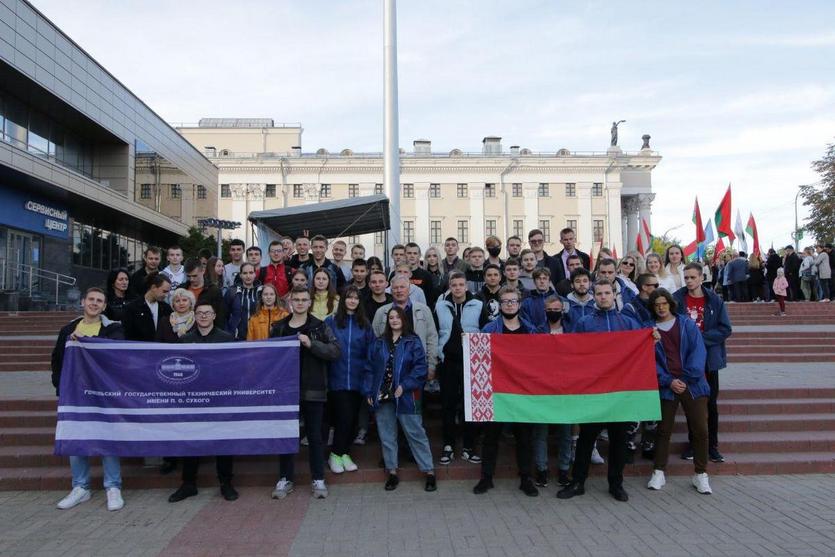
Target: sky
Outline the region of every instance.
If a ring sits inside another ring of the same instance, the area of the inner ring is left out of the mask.
[[[790,244],[797,186],[820,179],[810,166],[835,138],[835,1],[634,2],[543,0],[423,0],[398,3],[398,33],[400,145],[409,150],[416,138],[431,138],[433,151],[480,151],[482,137],[497,134],[505,147],[516,144],[537,151],[605,151],[612,121],[623,119],[618,142],[626,152],[639,150],[643,133],[652,135],[651,146],[664,158],[653,172],[653,234],[667,231],[687,243],[696,237],[691,218],[696,195],[705,220],[712,216],[729,183],[733,186],[734,219],[739,208],[744,224],[753,212],[764,247]],[[303,150],[383,151],[383,0],[244,0],[235,2],[208,0],[33,0],[34,5],[168,122],[196,123],[201,117],[265,117],[303,124]],[[807,211],[799,204],[801,224]]]

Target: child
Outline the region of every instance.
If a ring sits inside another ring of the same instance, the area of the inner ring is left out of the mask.
[[[787,293],[788,284],[784,270],[782,267],[777,269],[777,275],[773,283],[773,288],[776,299],[779,305],[780,310],[773,315],[777,316],[786,316],[785,309],[785,300]]]

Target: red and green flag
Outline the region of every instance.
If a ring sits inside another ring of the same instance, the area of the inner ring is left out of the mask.
[[[724,236],[729,238],[730,243],[734,242],[735,236],[732,229],[731,208],[731,187],[729,183],[728,188],[720,204],[715,213],[714,221],[716,226],[717,233],[720,238]]]
[[[753,239],[753,247],[752,251],[756,256],[761,254],[758,236],[757,226],[752,213],[749,213],[749,218],[745,230]]]
[[[698,198],[696,196],[694,210],[692,220],[696,227],[696,241],[698,245],[705,241],[705,235],[704,228],[698,202]]]
[[[697,257],[698,253],[698,245],[696,241],[694,241],[687,245],[683,247],[683,254],[687,261],[691,261]]]
[[[635,331],[557,335],[513,335],[474,333],[465,335],[464,352],[465,413],[468,422],[585,423],[660,420],[660,400],[656,373],[654,344],[649,329]]]

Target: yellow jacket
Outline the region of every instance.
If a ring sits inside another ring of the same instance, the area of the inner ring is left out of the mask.
[[[269,338],[270,329],[272,324],[280,320],[290,314],[286,310],[280,307],[273,308],[263,308],[258,312],[250,317],[248,324],[248,330],[246,339],[249,341],[258,340],[263,340]]]

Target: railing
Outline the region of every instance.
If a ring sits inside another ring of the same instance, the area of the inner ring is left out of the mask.
[[[77,279],[71,276],[35,267],[31,265],[8,261],[5,259],[0,259],[0,290],[6,290],[9,279],[14,277],[11,290],[27,290],[31,299],[33,291],[38,290],[36,287],[36,279],[55,282],[55,304],[58,305],[59,299],[59,290],[61,285],[72,287],[76,285]],[[21,283],[25,285],[25,288],[20,288]]]
[[[400,153],[400,159],[412,159],[429,158],[436,159],[479,158],[483,159],[494,158],[556,158],[581,157],[598,158],[610,158],[613,154],[603,151],[539,152],[522,153],[518,154],[507,152],[496,153],[466,152],[442,152],[420,153],[408,152]],[[342,154],[338,152],[329,153],[255,152],[237,152],[222,150],[217,150],[216,154],[207,154],[206,156],[211,159],[345,159],[377,159],[382,160],[383,152],[373,152]],[[622,151],[615,156],[656,156],[655,151],[630,152]]]
[[[275,122],[270,126],[244,126],[242,125],[225,127],[219,126],[200,126],[199,123],[185,122],[168,122],[169,126],[176,128],[190,128],[213,129],[261,129],[284,128],[301,128],[301,122]]]

